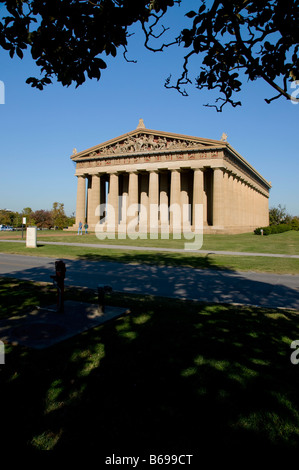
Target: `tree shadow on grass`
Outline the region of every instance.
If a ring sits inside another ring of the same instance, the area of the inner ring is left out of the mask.
[[[299,309],[298,281],[296,276],[274,276],[270,274],[266,276],[261,273],[242,273],[229,269],[219,269],[214,258],[207,257],[190,256],[190,260],[198,269],[189,268],[185,266],[170,266],[171,259],[176,264],[176,254],[140,253],[136,255],[129,254],[122,254],[120,259],[127,262],[111,261],[107,262],[104,255],[81,255],[80,259],[73,260],[65,259],[66,267],[66,273],[65,286],[73,286],[88,287],[96,290],[99,284],[110,284],[114,291],[172,297],[210,302],[235,303],[268,307],[283,307]],[[50,282],[50,276],[55,273],[55,260],[37,258],[36,265],[15,271],[11,270],[3,275],[38,281]],[[130,259],[132,263],[128,263]]]
[[[138,263],[159,266],[177,266],[194,267],[200,269],[210,269],[225,270],[227,269],[218,265],[208,254],[204,256],[192,255],[177,253],[153,252],[141,253],[137,251],[137,252],[118,253],[116,261],[123,263],[130,263],[134,264]],[[88,254],[81,255],[77,258],[81,260],[102,262],[105,261],[113,261],[110,254],[101,253],[101,254],[88,253]]]
[[[222,450],[235,453],[235,449],[249,451],[261,449],[267,451],[295,449],[299,442],[299,400],[297,392],[299,383],[298,369],[290,361],[290,341],[299,338],[299,328],[296,314],[288,311],[280,312],[257,308],[207,305],[186,301],[118,294],[111,297],[109,304],[129,306],[132,313],[46,350],[34,351],[19,347],[10,348],[2,373],[1,404],[5,404],[2,416],[5,423],[5,439],[14,443],[16,448],[51,449],[62,451],[97,451],[100,457],[116,454],[123,456],[156,453],[194,453],[201,456],[207,449]],[[86,292],[80,295],[88,300]]]

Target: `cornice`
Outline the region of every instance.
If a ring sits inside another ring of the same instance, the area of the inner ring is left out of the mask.
[[[234,161],[241,163],[242,169],[246,169],[247,174],[252,175],[260,181],[262,181],[265,186],[269,189],[272,187],[270,183],[251,165],[250,165],[248,161],[243,157],[229,144],[228,144],[224,154],[224,158],[226,158],[226,155],[231,156],[233,157]]]

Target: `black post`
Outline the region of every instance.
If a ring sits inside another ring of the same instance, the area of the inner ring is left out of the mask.
[[[56,275],[54,276],[50,276],[53,280],[54,284],[57,288],[57,312],[63,312],[64,310],[64,282],[66,270],[65,263],[61,260],[57,260],[56,262],[55,260],[55,265]]]

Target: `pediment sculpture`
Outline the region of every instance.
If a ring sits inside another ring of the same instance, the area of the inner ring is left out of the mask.
[[[184,149],[197,147],[201,144],[194,141],[190,141],[179,139],[170,139],[165,137],[143,134],[140,134],[128,137],[122,141],[113,144],[99,149],[90,156],[113,155],[118,155],[122,154],[157,151],[161,150]]]

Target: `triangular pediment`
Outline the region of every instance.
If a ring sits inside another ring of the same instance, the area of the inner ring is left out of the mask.
[[[142,154],[152,154],[164,152],[172,152],[196,149],[213,148],[226,145],[223,141],[214,140],[188,136],[180,134],[169,133],[161,131],[157,131],[144,128],[137,128],[135,130],[86,150],[78,153],[74,151],[71,157],[74,161],[78,161],[93,158],[119,157],[123,155]]]

